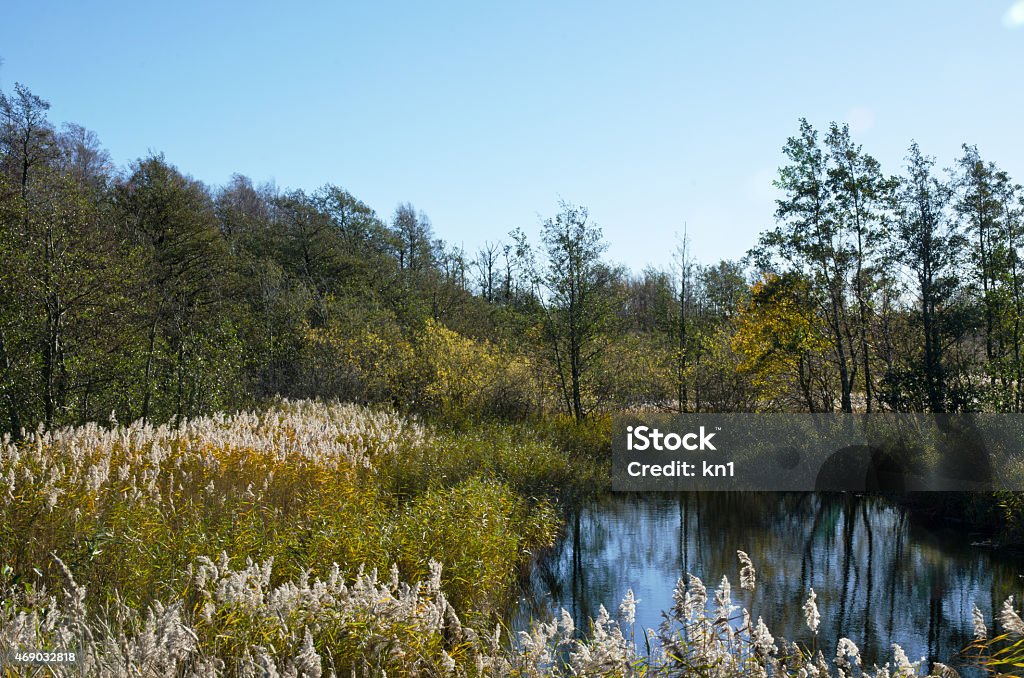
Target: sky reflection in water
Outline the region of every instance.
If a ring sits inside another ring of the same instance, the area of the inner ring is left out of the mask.
[[[774,636],[811,644],[814,638],[803,622],[801,607],[811,586],[816,592],[822,617],[819,637],[828,640],[823,652],[833,657],[835,639],[849,637],[860,647],[867,664],[891,660],[890,644],[897,641],[910,657],[948,662],[972,639],[971,610],[975,602],[989,621],[1010,593],[1021,601],[1023,562],[971,546],[967,535],[952,531],[940,532],[914,525],[904,510],[881,499],[843,494],[694,493],[684,494],[613,494],[588,507],[570,523],[562,543],[535,566],[513,619],[513,628],[523,628],[527,620],[563,606],[578,620],[596,616],[600,603],[614,614],[628,587],[638,597],[637,628],[659,626],[662,610],[672,607],[671,593],[681,573],[692,572],[712,590],[726,574],[733,586],[734,603],[748,607],[754,619],[762,615]],[[739,590],[737,549],[749,553],[757,570],[757,589],[753,594]]]

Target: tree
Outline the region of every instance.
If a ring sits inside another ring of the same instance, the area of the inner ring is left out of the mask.
[[[341,187],[327,184],[317,191],[315,198],[321,210],[327,214],[350,251],[354,252],[366,248],[374,238],[380,238],[382,234],[382,224],[372,209],[349,192]]]
[[[314,200],[303,191],[297,190],[278,196],[275,202],[277,222],[276,232],[280,240],[280,254],[287,270],[302,280],[316,300],[308,321],[312,327],[323,327],[329,322],[330,308],[329,299],[333,280],[340,274],[342,255],[340,238],[328,215],[321,211]]]
[[[0,158],[3,171],[13,177],[23,199],[27,198],[28,189],[34,170],[52,160],[56,152],[53,128],[46,117],[50,104],[17,82],[13,97],[0,93]]]
[[[116,346],[120,338],[110,334],[112,326],[95,322],[120,305],[118,286],[125,262],[123,250],[112,237],[108,225],[102,222],[100,213],[70,176],[55,173],[45,182],[36,182],[29,194],[29,227],[22,245],[28,253],[29,302],[39,310],[42,321],[38,337],[41,361],[40,383],[43,408],[43,421],[47,429],[64,420],[71,395],[82,388],[88,398],[92,381],[101,375],[88,375],[103,362],[101,358],[106,347]],[[101,337],[107,340],[98,344],[93,341]]]
[[[0,171],[0,261],[4,262],[0,272],[0,392],[6,412],[7,426],[12,436],[19,437],[27,414],[24,410],[27,394],[31,391],[28,364],[25,358],[29,351],[30,343],[26,323],[29,316],[24,303],[26,253],[22,245],[23,203],[20,199],[18,189],[6,173]]]
[[[392,230],[395,240],[396,253],[400,268],[416,271],[422,270],[432,265],[433,261],[432,243],[433,239],[432,227],[429,218],[422,212],[417,213],[413,206],[408,203],[403,203],[396,208],[392,222]]]
[[[728,320],[734,316],[750,294],[750,286],[747,281],[743,265],[736,261],[722,260],[716,264],[700,267],[698,278],[700,297],[700,304],[705,316],[720,321]]]
[[[870,330],[874,310],[872,301],[873,283],[877,269],[875,262],[876,250],[884,241],[887,217],[892,207],[894,182],[882,175],[879,163],[851,140],[848,126],[832,123],[826,141],[830,158],[828,182],[835,206],[836,228],[852,236],[853,278],[852,288],[856,305],[856,339],[859,343],[860,358],[865,394],[866,412],[873,410],[873,389],[871,363]]]
[[[502,247],[500,243],[485,242],[478,250],[477,255],[472,263],[476,273],[476,282],[484,299],[489,303],[496,301],[496,290],[498,283],[499,254]]]
[[[983,162],[976,146],[963,144],[963,156],[957,161],[958,172],[953,185],[957,192],[954,206],[968,233],[974,236],[971,248],[974,278],[980,290],[984,321],[984,332],[986,364],[991,387],[995,387],[999,374],[1004,341],[999,320],[1002,315],[1009,312],[1004,295],[1004,280],[1009,262],[1005,219],[1008,213],[1003,203],[1010,183],[1008,176],[992,163]]]
[[[948,334],[947,315],[960,284],[956,271],[960,252],[966,245],[965,239],[957,231],[948,211],[952,195],[951,187],[934,176],[932,170],[934,159],[923,155],[916,143],[912,143],[907,158],[907,175],[899,191],[900,207],[898,230],[902,263],[911,271],[915,281],[923,344],[920,367],[923,378],[926,402],[931,412],[945,412],[947,408],[947,376],[945,366],[945,342]]]
[[[760,393],[761,401],[771,408],[800,409],[810,412],[831,411],[834,403],[828,371],[822,369],[823,357],[829,349],[829,337],[817,318],[811,280],[797,273],[790,272],[780,276],[769,274],[753,285],[749,300],[740,307],[736,331],[732,338],[732,347],[741,359],[736,369],[751,376],[753,385]]]
[[[66,173],[79,185],[99,193],[105,188],[113,173],[114,167],[109,154],[102,146],[96,133],[76,124],[70,123],[64,125],[63,130],[55,138],[60,151],[60,166],[62,171]]]
[[[1004,213],[1003,223],[1006,242],[1007,257],[1006,274],[1010,297],[1011,312],[1005,320],[1010,338],[1010,349],[1012,360],[1012,368],[1007,370],[1013,384],[1012,399],[1004,406],[1014,412],[1024,412],[1024,351],[1021,346],[1024,341],[1024,268],[1020,258],[1024,248],[1024,190],[1019,186],[1008,182],[1003,184],[1000,199]]]
[[[0,368],[10,427],[17,436],[23,414],[50,427],[86,417],[97,382],[110,379],[110,354],[120,344],[116,321],[123,297],[118,290],[126,260],[125,251],[113,236],[102,195],[111,168],[100,160],[107,157],[96,136],[79,127],[69,127],[67,132],[56,137],[45,113],[49,105],[19,84],[13,97],[0,96],[3,117],[0,165],[3,169],[0,248],[5,266],[0,271],[0,300],[5,309],[0,320]]]
[[[769,255],[773,254],[793,272],[807,276],[814,288],[822,292],[811,297],[819,303],[840,382],[841,408],[844,412],[852,412],[852,393],[858,367],[851,340],[853,335],[849,315],[849,296],[851,271],[856,269],[856,255],[837,210],[830,174],[830,159],[818,144],[818,133],[805,119],[801,119],[799,134],[789,138],[783,150],[790,164],[781,168],[775,185],[786,193],[786,197],[777,201],[776,217],[782,224],[761,237],[761,249],[753,252],[763,270],[772,271]]]
[[[544,327],[549,343],[563,401],[568,411],[580,422],[585,418],[587,411],[584,401],[585,385],[594,362],[605,346],[603,334],[609,329],[613,318],[610,291],[615,272],[600,260],[606,248],[600,228],[589,221],[587,209],[562,201],[558,215],[543,221],[542,238],[547,261],[541,279],[545,312]]]
[[[13,96],[0,92],[0,209],[0,251],[3,255],[4,266],[0,274],[0,373],[3,379],[0,386],[6,401],[10,428],[13,435],[19,435],[32,388],[31,362],[36,356],[30,320],[37,316],[26,303],[27,271],[33,261],[23,242],[29,237],[31,215],[28,207],[30,185],[54,155],[53,128],[47,118],[48,103],[17,82]]]
[[[395,268],[389,256],[387,228],[372,209],[343,188],[326,184],[313,195],[314,204],[329,220],[330,225],[329,236],[336,253],[329,287],[332,294],[358,297],[362,303],[379,303],[377,291],[387,287],[395,278]]]
[[[233,375],[238,354],[232,345],[235,339],[226,300],[227,245],[218,226],[212,200],[204,186],[182,175],[161,156],[152,156],[136,163],[133,172],[116,190],[116,204],[126,233],[139,250],[142,265],[138,269],[137,309],[138,329],[142,336],[138,416],[148,420],[159,410],[159,418],[184,415],[207,408],[232,395],[230,389],[238,388]]]
[[[680,412],[687,412],[689,400],[688,385],[689,359],[693,350],[693,302],[694,264],[690,256],[688,239],[685,230],[677,252],[677,262],[679,271],[678,316],[676,338],[677,369],[676,373],[677,387],[677,405]]]
[[[273,209],[272,204],[274,197],[269,189],[259,190],[248,177],[234,173],[227,185],[217,193],[215,204],[216,213],[221,231],[233,253],[238,254],[241,247],[247,246],[256,254],[261,253],[261,249],[266,246],[264,240],[269,229]]]
[[[747,377],[740,368],[740,360],[730,343],[737,330],[736,323],[737,316],[749,299],[751,290],[746,278],[744,266],[738,262],[723,260],[713,265],[695,267],[691,319],[689,336],[690,358],[687,365],[689,379],[692,385],[694,411],[749,411],[756,403],[755,392]]]

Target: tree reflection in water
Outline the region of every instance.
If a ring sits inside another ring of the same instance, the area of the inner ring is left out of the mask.
[[[841,635],[851,638],[861,649],[868,664],[888,658],[892,642],[900,643],[910,657],[946,661],[971,641],[971,606],[976,603],[988,619],[1010,593],[1022,598],[1021,561],[971,547],[965,535],[951,531],[938,532],[913,525],[902,508],[877,497],[819,493],[682,493],[678,494],[614,494],[592,504],[570,519],[563,542],[536,564],[512,619],[513,628],[524,628],[530,618],[543,617],[564,606],[577,620],[596,616],[599,604],[612,611],[630,587],[640,600],[637,610],[637,627],[658,627],[679,575],[690,572],[713,584],[725,573],[735,585],[737,574],[736,550],[747,551],[758,569],[758,587],[753,594],[733,588],[737,604],[748,606],[755,619],[762,615],[775,635],[809,644],[813,642],[800,610],[811,586],[817,593],[822,616],[819,638],[830,648]]]

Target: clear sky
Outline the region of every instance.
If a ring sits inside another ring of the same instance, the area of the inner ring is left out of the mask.
[[[897,171],[912,137],[947,167],[967,141],[1024,183],[1024,0],[716,2],[365,2],[37,2],[5,3],[0,16],[0,88],[20,81],[51,102],[54,122],[75,121],[97,132],[119,165],[154,151],[208,184],[222,184],[235,172],[282,187],[311,189],[328,182],[344,186],[388,219],[398,202],[409,201],[431,217],[437,235],[469,250],[518,226],[535,235],[541,217],[554,213],[559,198],[586,205],[611,244],[610,257],[637,270],[647,263],[665,265],[686,222],[696,257],[704,261],[741,256],[773,220],[773,177],[782,145],[802,115],[821,128],[831,120],[850,122],[855,138],[891,172]]]

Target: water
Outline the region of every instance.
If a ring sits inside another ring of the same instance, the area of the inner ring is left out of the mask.
[[[891,660],[891,643],[900,643],[912,661],[922,657],[962,667],[955,655],[972,640],[971,609],[976,603],[992,627],[993,614],[1011,593],[1018,602],[1024,589],[1024,561],[972,546],[964,532],[930,530],[914,524],[903,509],[879,498],[832,494],[693,493],[689,494],[613,494],[585,508],[569,524],[563,542],[535,564],[511,624],[517,629],[564,606],[578,620],[595,617],[601,603],[614,615],[628,587],[638,597],[637,628],[656,628],[662,620],[661,610],[672,607],[672,591],[681,574],[689,572],[701,577],[711,590],[725,574],[732,581],[734,602],[763,617],[772,634],[810,645],[814,638],[804,623],[801,608],[812,586],[822,615],[819,637],[828,641],[821,649],[833,657],[837,638],[847,636],[861,648],[867,666]],[[757,590],[752,594],[738,589],[737,549],[749,553],[757,569]]]

